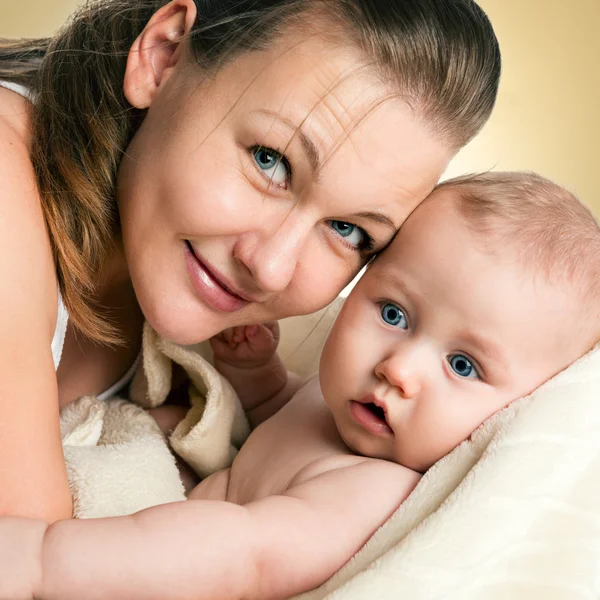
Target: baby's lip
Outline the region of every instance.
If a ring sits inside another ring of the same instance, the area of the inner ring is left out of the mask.
[[[368,393],[358,400],[357,401],[363,404],[374,404],[379,407],[386,411],[386,403],[382,400],[372,393]]]
[[[368,393],[359,399],[358,402],[365,405],[372,404],[379,408],[383,413],[382,417],[386,424],[391,429],[389,422],[388,415],[388,410],[387,403],[383,400],[372,393]]]

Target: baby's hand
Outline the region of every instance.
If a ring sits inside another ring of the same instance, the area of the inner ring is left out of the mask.
[[[280,333],[278,324],[275,320],[266,324],[232,327],[209,339],[216,359],[233,366],[244,368],[253,368],[266,365],[275,354],[278,345]]]

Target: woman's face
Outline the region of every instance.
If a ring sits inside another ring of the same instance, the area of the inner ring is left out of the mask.
[[[374,252],[383,248],[416,205],[430,192],[453,153],[429,132],[406,103],[394,98],[381,102],[391,92],[363,67],[349,49],[336,47],[316,37],[300,42],[288,36],[265,51],[244,55],[221,69],[214,79],[203,80],[191,62],[181,58],[160,84],[144,121],[123,158],[118,179],[118,197],[124,247],[132,281],[143,312],[152,326],[163,336],[183,344],[202,341],[228,327],[259,322],[312,312],[331,302]]]

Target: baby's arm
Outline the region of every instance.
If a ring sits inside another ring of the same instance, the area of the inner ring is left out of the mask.
[[[218,371],[230,382],[237,394],[252,426],[256,426],[274,414],[289,401],[302,384],[301,378],[286,369],[276,351],[279,340],[279,327],[275,321],[261,325],[255,325],[231,328],[212,338],[211,343],[214,353],[214,364]]]
[[[170,598],[195,600],[284,598],[320,585],[351,558],[415,487],[419,475],[387,461],[367,460],[322,473],[292,487],[284,495],[267,497],[243,506],[219,501],[195,500],[158,506],[129,517],[58,522],[44,531],[38,522],[21,519],[0,519],[0,598],[29,600],[101,600],[163,600]],[[14,558],[5,548],[19,543],[19,558]]]

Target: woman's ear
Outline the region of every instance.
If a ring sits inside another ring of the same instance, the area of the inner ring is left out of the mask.
[[[153,15],[142,32],[134,42],[129,52],[123,84],[125,96],[131,105],[140,109],[148,108],[162,83],[167,80],[176,64],[183,55],[181,45],[186,36],[190,33],[196,18],[197,12],[194,0],[172,0]]]

